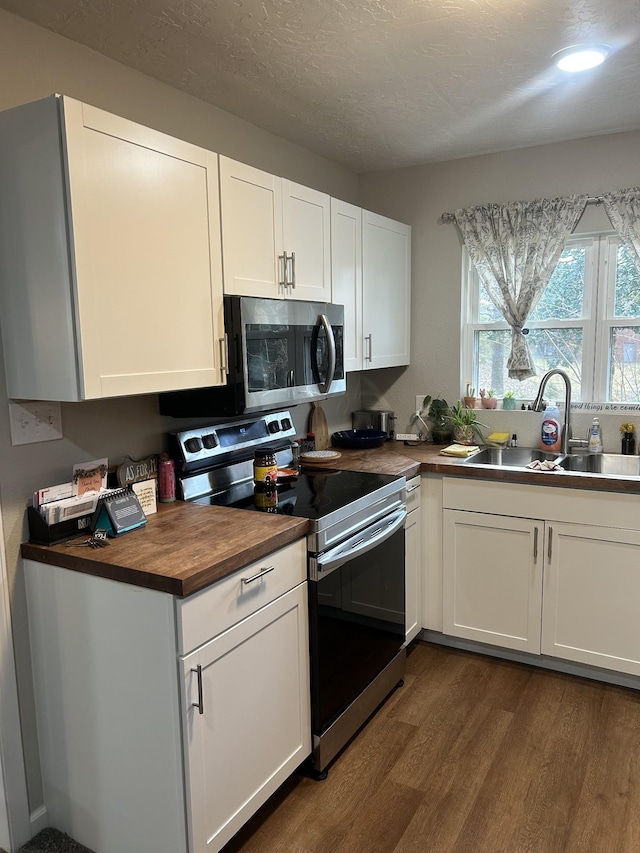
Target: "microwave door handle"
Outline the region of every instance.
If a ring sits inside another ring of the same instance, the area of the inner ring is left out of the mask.
[[[337,569],[353,558],[363,555],[391,537],[394,533],[404,525],[407,513],[404,508],[384,518],[381,523],[377,524],[372,531],[359,532],[345,542],[317,557],[316,561],[319,575],[324,576]]]
[[[328,349],[329,363],[327,373],[326,382],[319,384],[319,389],[321,393],[328,393],[333,381],[336,365],[336,348],[333,330],[326,314],[320,314],[320,320],[326,332]]]

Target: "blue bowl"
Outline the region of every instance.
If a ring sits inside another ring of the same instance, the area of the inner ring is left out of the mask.
[[[381,446],[388,439],[388,434],[383,431],[368,429],[360,430],[346,430],[333,433],[332,438],[332,444],[339,447],[357,449],[363,449]]]

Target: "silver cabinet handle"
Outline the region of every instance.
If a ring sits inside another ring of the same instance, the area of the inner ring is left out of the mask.
[[[295,256],[295,252],[292,252],[289,258],[290,264],[291,273],[289,281],[289,284],[293,290],[296,286]]]
[[[251,577],[247,578],[242,578],[242,583],[247,585],[259,579],[274,570],[276,566],[269,566]]]
[[[534,529],[534,539],[533,552],[534,566],[537,562],[538,550],[538,529],[537,525]]]
[[[224,337],[220,338],[219,341],[221,364],[221,372],[224,377],[229,375],[228,352],[228,335],[225,333]]]
[[[370,334],[364,337],[365,342],[369,341],[368,342],[368,355],[365,355],[365,360],[367,361],[371,361],[372,359],[372,335]]]
[[[202,666],[198,664],[196,668],[191,670],[191,672],[196,673],[197,677],[198,696],[198,700],[196,703],[192,703],[192,707],[197,707],[200,715],[204,715],[203,689],[202,676]]]
[[[407,488],[405,492],[410,493],[420,488],[420,485],[418,484]]]
[[[278,286],[286,289],[287,285],[287,277],[286,254],[278,255],[279,271],[279,279]]]
[[[549,562],[551,562],[552,554],[552,540],[553,530],[550,526],[549,530],[548,543],[548,549],[547,554]]]

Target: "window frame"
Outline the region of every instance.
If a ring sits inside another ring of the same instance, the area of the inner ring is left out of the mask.
[[[585,248],[585,266],[582,317],[563,320],[527,321],[527,328],[534,329],[582,328],[583,344],[581,374],[581,392],[575,401],[610,403],[609,383],[611,351],[610,345],[612,329],[622,326],[640,326],[640,317],[618,317],[614,316],[615,298],[615,280],[618,248],[623,242],[614,230],[573,234],[563,247],[580,246]],[[478,321],[480,302],[480,280],[467,250],[463,245],[462,260],[462,279],[463,283],[462,304],[460,384],[463,388],[468,381],[477,388],[479,373],[477,332],[500,330],[509,331],[510,327],[504,320],[487,323]]]

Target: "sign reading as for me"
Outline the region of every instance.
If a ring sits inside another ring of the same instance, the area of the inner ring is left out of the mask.
[[[130,457],[126,457],[122,464],[118,466],[117,471],[118,485],[123,486],[157,477],[158,467],[158,455],[153,455],[141,460],[135,460]]]

